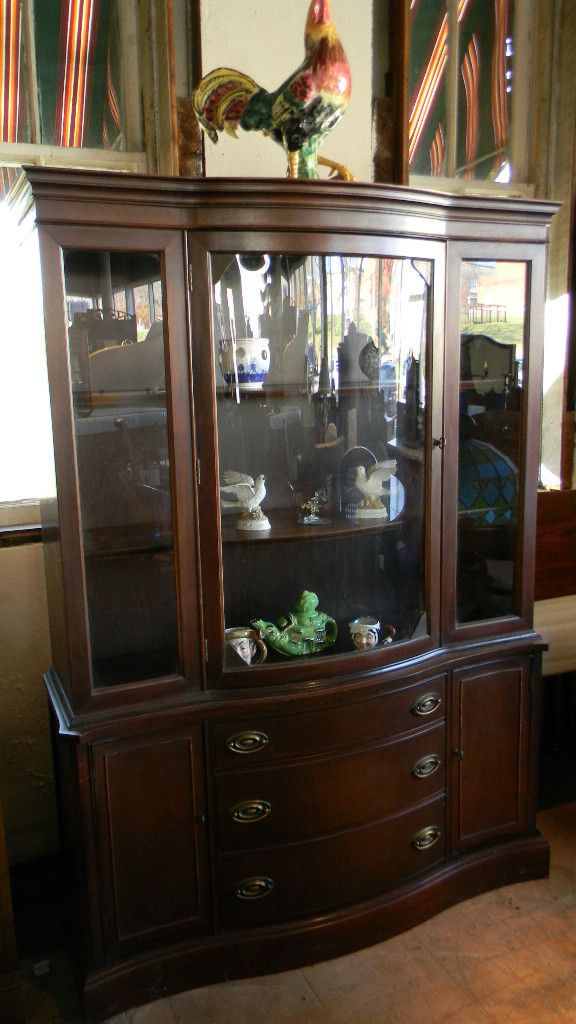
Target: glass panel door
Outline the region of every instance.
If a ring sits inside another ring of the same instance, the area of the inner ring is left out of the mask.
[[[224,597],[225,663],[230,670],[294,658],[363,652],[428,633],[424,573],[424,465],[430,308],[431,262],[426,260],[339,255],[250,253],[213,254],[211,258]]]
[[[163,306],[160,254],[67,249],[64,254],[67,323],[78,481],[80,500],[93,681],[96,688],[174,673],[178,668],[178,649],[172,523],[172,509],[165,373]]]
[[[523,442],[521,434],[523,396],[526,387],[524,342],[527,287],[527,265],[523,262],[479,260],[467,260],[462,263],[460,327],[460,390],[459,435],[457,619],[462,623],[515,614],[515,581],[518,564],[518,523]]]

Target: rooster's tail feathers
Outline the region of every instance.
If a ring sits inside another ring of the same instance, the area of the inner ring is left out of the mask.
[[[201,125],[213,142],[217,142],[219,132],[224,131],[234,135],[250,99],[260,88],[256,82],[248,76],[238,71],[227,68],[217,68],[203,77],[193,94],[193,104],[195,112]]]

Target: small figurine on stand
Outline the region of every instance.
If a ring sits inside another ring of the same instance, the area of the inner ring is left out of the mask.
[[[362,464],[356,467],[354,482],[355,486],[362,496],[360,504],[355,511],[355,518],[375,518],[388,519],[388,512],[382,500],[386,492],[385,488],[397,467],[396,461],[392,459],[379,462],[367,470]]]
[[[266,495],[265,477],[261,473],[255,480],[250,476],[232,471],[226,471],[224,475],[224,485],[220,486],[223,508],[234,508],[240,510],[240,515],[235,527],[240,530],[255,531],[270,530],[270,523],[260,506]],[[234,496],[235,500],[226,499],[225,495]]]
[[[300,506],[297,522],[302,525],[324,525],[331,522],[330,518],[321,514],[322,510],[327,506],[327,498],[326,493],[322,490],[317,490],[311,498],[305,501]]]

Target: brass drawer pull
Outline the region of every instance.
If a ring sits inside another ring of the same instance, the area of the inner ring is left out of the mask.
[[[261,877],[255,877],[244,879],[238,886],[235,891],[236,897],[243,900],[253,900],[262,898],[270,894],[274,887],[274,882],[270,877],[263,876]]]
[[[269,738],[265,733],[255,730],[246,730],[246,731],[234,734],[226,740],[226,746],[232,752],[241,754],[252,753],[260,750],[268,743]]]
[[[441,695],[436,692],[430,692],[419,697],[412,706],[411,710],[414,715],[421,716],[426,716],[431,714],[438,709],[442,701]]]
[[[268,801],[260,799],[250,799],[242,802],[232,807],[230,813],[233,820],[238,823],[249,823],[259,821],[269,816],[272,809],[271,805]]]
[[[419,779],[424,779],[435,773],[441,765],[441,758],[435,754],[427,754],[420,758],[414,765],[412,769],[412,775]]]
[[[423,828],[413,838],[411,844],[416,851],[424,851],[429,849],[437,843],[440,838],[441,831],[439,826],[434,825]]]

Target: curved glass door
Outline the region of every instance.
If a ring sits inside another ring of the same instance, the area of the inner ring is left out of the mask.
[[[224,603],[224,662],[229,670],[303,657],[322,658],[333,654],[358,653],[427,634],[424,569],[424,464],[430,307],[431,262],[425,260],[334,255],[275,255],[251,252],[211,255]]]

